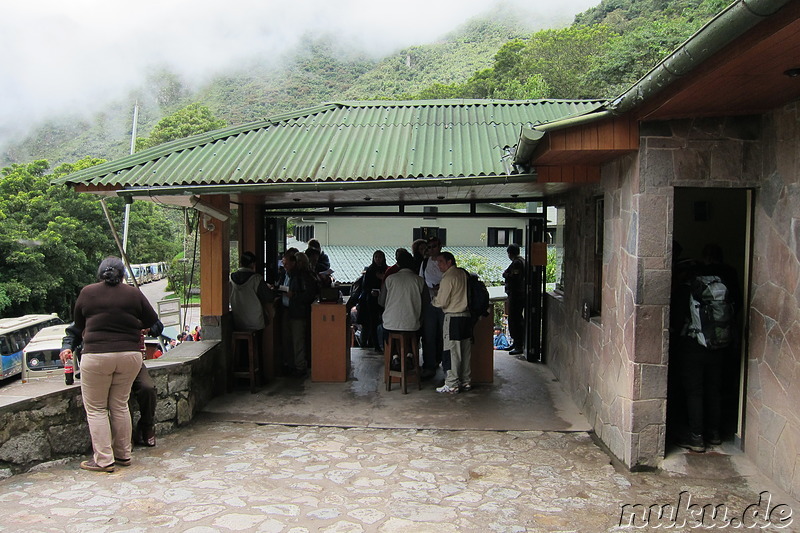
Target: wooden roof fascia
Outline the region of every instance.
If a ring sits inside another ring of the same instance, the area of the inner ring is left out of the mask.
[[[539,183],[599,183],[601,175],[599,165],[588,165],[584,166],[566,165],[560,166],[535,166]]]
[[[639,147],[639,137],[638,122],[631,113],[618,117],[614,117],[601,121],[583,124],[569,128],[547,131],[534,151],[531,162],[537,169],[537,174],[539,168],[558,165],[575,166],[597,165],[619,156],[638,151]]]

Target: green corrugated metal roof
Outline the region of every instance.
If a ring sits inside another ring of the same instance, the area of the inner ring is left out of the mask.
[[[546,100],[524,101],[475,100],[429,100],[425,101],[376,101],[330,103],[247,124],[213,131],[168,143],[66,176],[56,182],[125,188],[233,184],[374,180],[474,176],[501,176],[509,173],[504,148],[516,145],[522,128],[588,112],[602,103],[597,101]]]

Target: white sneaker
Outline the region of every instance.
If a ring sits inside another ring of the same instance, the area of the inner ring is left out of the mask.
[[[439,393],[457,394],[460,390],[456,387],[457,388],[451,388],[446,384],[441,387],[437,388],[436,387],[436,392]]]

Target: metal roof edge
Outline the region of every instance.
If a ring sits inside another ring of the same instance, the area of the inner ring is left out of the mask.
[[[421,100],[359,100],[351,101],[347,100],[331,102],[331,104],[347,107],[414,107],[437,106],[453,106],[476,105],[486,106],[491,105],[529,105],[549,103],[567,103],[604,102],[607,100],[599,99],[558,99],[545,98],[541,99],[519,100],[485,99],[443,99]]]
[[[495,184],[526,183],[535,178],[535,174],[500,174],[490,175],[410,177],[397,179],[379,179],[289,182],[255,183],[211,183],[188,185],[177,185],[121,187],[115,191],[118,196],[159,195],[222,194],[229,194],[233,191],[240,192],[251,192],[268,191],[273,192],[336,191],[349,186],[358,185],[360,189],[367,190],[381,188],[407,188],[411,189],[435,186],[444,178],[458,186],[465,186]]]

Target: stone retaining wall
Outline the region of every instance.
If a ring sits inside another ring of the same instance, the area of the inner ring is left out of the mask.
[[[0,479],[27,470],[40,463],[91,453],[91,443],[79,386],[67,386],[59,383],[51,392],[4,405],[0,409]],[[226,374],[219,369],[222,364],[222,345],[217,341],[201,341],[182,344],[160,359],[145,362],[157,387],[158,399],[156,411],[156,433],[162,435],[189,423],[214,395],[223,390],[225,385],[219,377]],[[131,399],[131,410],[138,421],[138,405]]]

